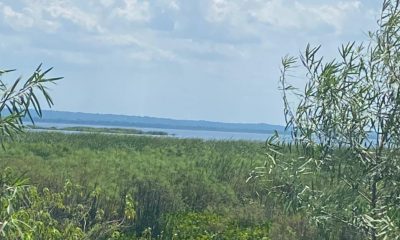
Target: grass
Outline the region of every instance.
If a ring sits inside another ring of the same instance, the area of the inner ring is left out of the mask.
[[[256,239],[260,236],[268,236],[272,239],[318,239],[319,233],[309,222],[306,213],[288,213],[284,211],[285,207],[281,199],[269,194],[264,181],[246,181],[252,171],[257,167],[263,165],[266,159],[263,142],[241,141],[208,141],[197,139],[162,138],[149,136],[104,134],[97,133],[65,134],[58,132],[29,132],[10,142],[5,143],[6,150],[0,154],[0,168],[11,167],[18,174],[24,174],[39,190],[47,188],[54,192],[63,191],[66,182],[70,181],[80,186],[80,196],[90,196],[93,191],[99,192],[95,207],[104,210],[104,219],[113,219],[124,216],[121,210],[127,194],[133,196],[135,215],[134,223],[123,229],[126,236],[137,236],[143,233],[164,239],[170,239],[177,234],[182,237],[176,239],[232,239],[232,236],[243,236],[236,239]]]
[[[254,190],[258,186],[246,183],[249,172],[264,161],[262,143],[239,141],[207,141],[191,139],[181,139],[126,135],[82,134],[64,134],[56,132],[31,132],[23,135],[11,144],[6,144],[6,151],[0,155],[0,167],[11,167],[21,173],[25,173],[32,183],[40,188],[46,187],[55,191],[63,189],[64,182],[68,179],[88,190],[100,186],[102,190],[102,207],[106,210],[106,214],[110,214],[116,210],[115,203],[121,202],[121,196],[129,192],[134,194],[137,205],[137,220],[134,231],[141,232],[150,227],[157,233],[162,232],[162,221],[168,214],[195,211],[199,212],[208,210],[223,214],[230,209],[243,208],[248,202],[256,200]]]

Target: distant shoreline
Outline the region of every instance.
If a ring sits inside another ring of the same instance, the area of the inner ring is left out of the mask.
[[[42,130],[46,131],[69,132],[89,133],[112,134],[135,135],[161,136],[174,136],[162,131],[143,131],[138,129],[126,128],[102,128],[82,126],[64,127],[49,127],[33,125],[29,125],[26,127],[30,130]]]
[[[214,127],[208,127],[200,126],[196,127],[184,126],[179,126],[164,124],[133,124],[121,122],[94,121],[84,121],[80,120],[62,121],[64,120],[49,121],[38,119],[34,119],[35,123],[56,124],[66,124],[77,125],[77,126],[81,125],[104,126],[118,127],[135,128],[147,128],[170,129],[183,130],[204,131],[227,132],[247,133],[266,134],[272,134],[276,131],[279,133],[283,133],[283,131],[273,130],[263,130],[241,129],[222,128]]]
[[[181,120],[164,118],[141,116],[133,116],[110,114],[102,114],[60,111],[43,110],[42,118],[36,117],[33,118],[34,122],[38,124],[55,125],[62,125],[63,124],[75,126],[81,126],[88,125],[89,127],[93,126],[122,128],[136,128],[138,129],[149,128],[155,131],[166,129],[181,131],[206,131],[232,133],[257,134],[266,134],[270,135],[276,132],[280,134],[285,134],[285,127],[278,125],[274,125],[263,123],[229,123],[198,120]],[[30,119],[27,118],[23,120],[28,123]]]
[[[141,116],[133,116],[109,114],[99,114],[75,112],[58,111],[42,110],[43,114],[42,118],[34,117],[34,121],[38,123],[68,124],[79,125],[87,125],[114,126],[134,128],[154,128],[165,129],[188,130],[214,131],[223,132],[255,133],[266,134],[271,134],[275,132],[282,133],[285,131],[285,127],[278,125],[274,125],[263,123],[229,123],[200,120],[183,120],[164,118]],[[29,122],[28,118],[24,119]]]

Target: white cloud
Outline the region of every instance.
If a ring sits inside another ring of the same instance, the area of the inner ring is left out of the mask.
[[[139,46],[142,44],[141,43],[136,37],[129,35],[124,34],[120,35],[105,34],[103,35],[96,36],[93,38],[97,41],[96,42],[107,45],[116,46],[129,46],[134,45]]]
[[[129,21],[136,22],[145,22],[151,19],[150,5],[148,1],[132,0],[124,0],[124,6],[122,7],[115,8],[113,12],[113,15],[123,18]]]
[[[225,36],[226,39],[237,40],[242,42],[244,39],[255,38],[259,39],[261,36],[265,35],[265,31],[261,28],[259,21],[252,21],[249,11],[255,8],[255,0],[240,0],[236,1],[220,0],[210,0],[208,3],[208,8],[205,13],[204,17],[210,26],[215,26],[219,28],[222,32],[219,33],[220,36]]]
[[[235,17],[239,17],[241,15],[240,10],[238,7],[237,3],[233,2],[234,1],[218,0],[212,0],[209,5],[209,10],[207,15],[206,18],[209,22],[219,22],[229,19],[227,18],[231,18],[230,20]]]
[[[248,58],[255,47],[271,46],[275,45],[272,34],[276,34],[276,29],[285,32],[294,30],[305,34],[327,32],[340,34],[344,29],[348,31],[345,25],[353,13],[358,17],[364,14],[360,9],[366,10],[359,0],[336,1],[264,0],[201,0],[194,1],[178,0],[92,0],[88,1],[72,0],[23,0],[24,4],[6,6],[0,3],[0,12],[7,23],[14,28],[35,28],[52,32],[56,31],[63,32],[63,27],[69,23],[72,31],[84,30],[79,32],[80,39],[71,38],[69,43],[84,51],[86,44],[98,44],[111,50],[115,48],[130,49],[128,53],[132,58],[146,60],[160,59],[177,61],[204,60]],[[128,24],[121,24],[122,19]],[[129,24],[130,23],[146,23],[144,24]],[[164,28],[166,23],[171,25]]]
[[[138,114],[137,109],[145,109],[140,114],[156,115],[174,111],[179,118],[199,116],[198,118],[245,119],[237,110],[246,101],[249,105],[261,102],[273,103],[280,99],[271,97],[276,87],[276,78],[279,74],[279,58],[287,53],[295,53],[307,43],[323,43],[329,57],[344,40],[363,40],[361,31],[369,29],[374,24],[379,5],[375,0],[188,0],[0,0],[0,53],[7,57],[7,64],[26,65],[42,62],[55,66],[67,80],[56,97],[62,99],[56,103],[66,106],[75,106],[74,111],[96,111],[115,112],[115,104],[107,107],[103,104],[84,104],[89,100],[113,91],[126,100],[120,109],[130,109],[128,114]],[[77,84],[82,91],[75,94],[77,100],[71,105],[70,89],[74,89]],[[187,106],[199,106],[193,116],[188,115]],[[128,94],[134,87],[141,97],[136,100]],[[248,119],[259,121],[259,111],[255,110]],[[264,115],[277,116],[280,110],[274,111]],[[228,114],[218,112],[218,107],[225,109]],[[251,104],[247,97],[255,95]],[[138,108],[132,107],[132,102],[137,103]],[[208,108],[216,102],[217,106]]]
[[[100,0],[100,2],[103,6],[107,8],[111,6],[115,3],[115,0]]]
[[[296,8],[308,16],[309,16],[308,22],[311,22],[312,18],[322,23],[333,26],[337,33],[341,33],[343,29],[347,24],[350,17],[353,16],[356,11],[360,10],[361,5],[362,5],[360,1],[350,1],[346,2],[339,2],[334,5],[321,5],[313,7],[308,6],[300,4],[301,3],[296,3]]]
[[[290,28],[297,27],[299,28],[308,23],[305,22],[309,16],[305,13],[298,10],[297,3],[290,6],[285,5],[282,0],[271,0],[260,4],[255,8],[250,10],[250,15],[260,22],[265,23],[277,28]]]
[[[63,1],[50,1],[47,6],[44,6],[44,11],[50,14],[51,17],[56,18],[61,18],[71,22],[88,30],[93,31],[99,31],[100,33],[104,29],[98,24],[98,20],[99,20],[96,16],[82,10],[78,7],[74,6],[71,2]]]
[[[323,3],[321,0],[314,3],[304,3],[304,1],[272,0],[239,0],[235,1],[221,0],[210,0],[206,18],[210,23],[227,23],[234,27],[239,27],[238,31],[248,31],[254,28],[254,24],[267,24],[270,28],[279,29],[315,29],[324,25],[333,27],[337,33],[340,33],[348,19],[357,11],[361,9],[361,1],[357,0],[342,1],[331,3]]]
[[[152,8],[156,7],[160,7],[164,10],[168,10],[179,11],[181,8],[179,0],[156,0],[152,2]]]
[[[27,16],[20,12],[15,11],[9,6],[0,4],[0,11],[3,16],[4,21],[9,25],[15,29],[28,28],[33,26],[34,22],[34,21],[31,17]]]
[[[180,10],[180,7],[177,1],[175,0],[172,0],[168,1],[168,7],[175,10]]]
[[[127,48],[126,53],[132,58],[148,61],[153,60],[174,60],[177,58],[173,52],[164,49],[157,44],[158,42],[153,40],[155,37],[147,35],[145,36],[137,37],[131,34],[122,34],[108,33],[95,36],[92,36],[86,39],[87,42],[95,43],[114,48],[119,47]]]
[[[361,1],[350,1],[344,2],[340,1],[333,4],[324,4],[319,2],[312,4],[305,4],[299,1],[295,1],[293,4],[288,4],[288,1],[280,0],[272,0],[268,1],[259,1],[258,8],[250,10],[250,14],[259,21],[270,25],[275,28],[282,28],[309,29],[316,28],[322,25],[325,25],[334,27],[337,33],[340,33],[347,19],[353,15],[355,11],[359,10],[361,6]]]
[[[174,52],[181,60],[186,62],[194,60],[211,60],[209,61],[221,60],[223,57],[227,62],[230,59],[241,58],[246,57],[246,51],[237,46],[233,44],[225,43],[217,43],[210,41],[198,41],[191,39],[164,39],[163,43],[164,47]]]
[[[43,30],[47,32],[53,32],[59,29],[65,22],[69,22],[86,30],[100,32],[105,30],[100,26],[98,17],[95,13],[91,13],[82,9],[71,0],[61,0],[57,1],[49,0],[31,0],[26,2],[20,10],[15,10],[9,6],[0,3],[0,10],[6,23],[15,29],[26,28],[35,28]]]

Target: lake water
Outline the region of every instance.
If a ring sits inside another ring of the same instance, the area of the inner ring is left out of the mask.
[[[153,128],[130,127],[122,126],[106,126],[98,125],[72,124],[50,123],[37,123],[36,126],[49,127],[53,127],[60,128],[81,126],[83,127],[106,128],[115,128],[136,129],[144,131],[162,131],[168,133],[170,137],[185,138],[197,138],[207,140],[241,140],[260,141],[264,141],[273,134],[250,133],[242,132],[234,132],[216,131],[194,130],[175,129]]]

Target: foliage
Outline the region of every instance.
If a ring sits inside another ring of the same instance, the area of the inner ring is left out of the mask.
[[[125,219],[111,221],[104,216],[104,210],[100,209],[97,202],[100,194],[100,189],[95,189],[87,195],[83,195],[83,190],[81,186],[72,184],[69,180],[66,182],[61,192],[53,192],[46,188],[40,191],[35,187],[26,184],[26,180],[19,178],[15,179],[12,172],[7,168],[1,175],[2,194],[0,197],[0,207],[7,210],[0,212],[0,219],[2,219],[0,236],[4,239],[108,239],[113,236],[118,229],[132,221],[135,214],[131,199],[127,197],[124,206]]]
[[[85,134],[69,134],[42,132],[29,132],[15,138],[13,142],[5,141],[6,151],[0,155],[0,167],[12,167],[20,174],[24,173],[30,178],[30,182],[40,190],[48,188],[50,192],[63,192],[65,181],[69,179],[80,186],[83,196],[89,196],[94,189],[102,189],[97,202],[98,208],[104,210],[104,218],[109,220],[121,219],[125,216],[119,207],[124,205],[126,195],[131,195],[134,204],[135,218],[131,225],[119,230],[121,236],[139,235],[150,227],[153,238],[164,231],[167,216],[183,212],[196,212],[211,211],[223,218],[237,218],[241,226],[251,227],[269,219],[264,206],[268,199],[260,199],[255,192],[262,191],[261,184],[254,182],[245,183],[249,171],[257,165],[264,161],[263,144],[259,142],[231,141],[206,141],[191,139],[181,139],[123,135]],[[76,199],[75,204],[88,201]]]
[[[41,105],[39,100],[42,96],[50,108],[54,104],[48,92],[46,84],[53,83],[62,78],[48,78],[47,75],[52,69],[51,67],[43,72],[40,65],[35,71],[25,82],[22,82],[20,77],[11,84],[7,84],[7,82],[1,79],[0,80],[0,143],[2,143],[5,137],[11,137],[16,133],[22,132],[24,126],[22,120],[27,116],[33,122],[31,107],[37,115],[42,116]],[[14,71],[15,70],[0,70],[0,77],[7,73]]]
[[[338,223],[353,230],[355,235],[368,234],[371,239],[400,239],[400,189],[398,185],[400,181],[400,86],[399,77],[400,41],[400,16],[399,1],[384,0],[378,31],[369,33],[370,41],[367,45],[350,43],[339,48],[339,58],[326,62],[318,54],[320,47],[315,48],[308,46],[299,59],[294,57],[285,57],[282,62],[282,72],[281,81],[287,126],[292,134],[292,141],[285,146],[292,154],[283,154],[285,144],[280,143],[278,139],[272,138],[267,142],[269,160],[267,176],[271,176],[275,171],[281,174],[271,191],[279,192],[294,211],[305,209],[312,212],[312,216],[316,223],[327,232],[336,230]],[[298,73],[304,74],[307,80],[304,92],[297,91],[287,80]],[[298,104],[293,107],[294,96],[298,98]],[[300,70],[297,66],[298,60],[304,68]]]
[[[48,78],[47,74],[53,69],[51,68],[43,72],[40,65],[26,81],[22,82],[20,77],[10,84],[0,78],[0,143],[4,149],[4,139],[13,137],[15,133],[21,133],[24,127],[23,120],[26,116],[33,122],[32,113],[32,109],[40,117],[42,116],[41,105],[38,99],[44,98],[50,108],[53,104],[52,100],[46,88],[48,83],[53,83],[62,78]],[[24,191],[29,188],[22,179],[17,178],[13,183],[7,181],[9,177],[7,171],[1,172],[0,193],[0,205],[1,209],[0,216],[0,236],[4,235],[5,237],[14,239],[18,238],[31,239],[33,228],[29,225],[28,220],[32,220],[27,212],[14,210],[30,199],[24,199]],[[0,70],[0,77],[7,73],[15,70]],[[40,232],[36,228],[35,232]]]
[[[168,224],[171,229],[166,229],[167,231],[165,235],[168,239],[194,239],[198,240],[205,239],[203,240],[210,239],[220,240],[227,239],[238,240],[257,239],[268,240],[269,225],[266,223],[245,228],[241,228],[234,220],[210,213],[187,213],[170,216]]]

